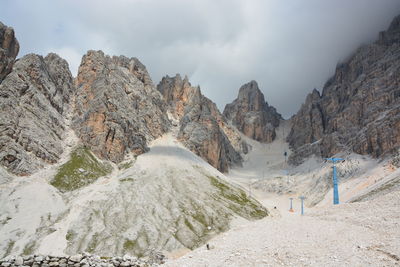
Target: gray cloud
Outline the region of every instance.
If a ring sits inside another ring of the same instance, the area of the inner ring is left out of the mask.
[[[396,0],[268,0],[131,0],[100,1],[96,0],[35,0],[2,0],[0,11],[0,20],[14,28],[21,45],[20,56],[30,52],[42,54],[55,51],[69,61],[72,71],[75,76],[82,56],[88,49],[100,49],[109,54],[136,56],[146,65],[156,83],[166,74],[172,75],[179,73],[188,75],[193,84],[200,85],[204,94],[214,101],[221,109],[236,97],[238,88],[244,83],[252,79],[257,80],[268,102],[276,107],[286,118],[296,112],[308,93],[314,88],[321,89],[324,83],[334,72],[336,64],[343,60],[362,44],[373,41],[379,32],[385,29],[395,15],[400,14],[400,1]]]

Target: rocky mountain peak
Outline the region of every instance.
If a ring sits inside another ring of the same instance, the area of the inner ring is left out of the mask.
[[[18,54],[19,50],[19,44],[15,36],[13,28],[7,26],[0,22],[0,84],[5,77],[5,76],[11,72],[15,59]]]
[[[242,132],[247,136],[261,142],[272,142],[276,135],[275,128],[279,126],[280,121],[282,118],[275,108],[271,106],[266,102],[263,94],[259,88],[256,81],[252,81],[240,87],[237,99],[234,100],[231,104],[227,104],[223,113],[226,118]]]
[[[169,111],[179,120],[179,128],[178,139],[187,147],[192,151],[204,159],[210,164],[219,170],[223,172],[227,171],[229,166],[237,164],[241,164],[242,158],[240,153],[248,148],[242,141],[238,132],[228,124],[213,102],[201,94],[200,87],[192,87],[186,75],[183,81],[181,77],[178,73],[175,77],[171,77],[167,76],[162,79],[157,88],[164,98],[167,103]]]
[[[389,33],[399,33],[400,29],[400,15],[399,15],[395,17],[392,21],[387,31]]]
[[[176,74],[175,77],[171,77],[167,76],[163,77],[161,81],[157,86],[158,91],[163,95],[164,99],[168,104],[171,108],[170,110],[173,114],[179,118],[182,118],[185,112],[184,110],[187,105],[191,102],[195,100],[200,101],[201,92],[199,87],[192,87],[186,75],[183,80],[180,74]]]
[[[377,43],[381,45],[392,45],[396,43],[398,44],[400,41],[400,15],[399,15],[393,19],[389,27],[386,31],[380,32],[379,37],[379,39]]]
[[[88,51],[82,60],[77,77],[77,89],[75,111],[73,122],[73,127],[83,143],[93,151],[99,157],[116,162],[122,161],[127,153],[132,153],[136,155],[146,152],[148,142],[160,136],[168,130],[170,125],[165,108],[165,104],[160,93],[156,90],[144,65],[137,58],[128,58],[123,56],[115,57],[106,56],[102,51]]]
[[[239,103],[244,106],[248,106],[247,111],[259,111],[263,109],[266,103],[265,102],[264,96],[262,92],[260,90],[256,81],[252,80],[252,81],[248,83],[243,85],[239,90],[238,98],[237,98]]]
[[[0,85],[0,106],[2,113],[0,117],[0,132],[4,133],[0,137],[0,162],[11,172],[21,175],[31,174],[48,163],[54,163],[58,161],[63,149],[62,142],[66,130],[64,113],[69,107],[70,99],[75,90],[71,73],[65,60],[54,54],[50,54],[44,58],[34,54],[28,54],[17,61],[14,65],[12,72],[8,74]]]
[[[326,82],[321,95],[315,90],[307,96],[306,100],[299,111],[292,119],[292,128],[288,140],[294,152],[289,159],[291,163],[300,163],[302,159],[314,154],[324,157],[329,157],[343,150],[349,150],[361,154],[369,154],[375,157],[379,157],[392,152],[400,147],[400,92],[399,88],[400,80],[400,15],[394,19],[387,31],[380,33],[379,38],[375,43],[361,47],[345,62],[338,64],[334,75]]]

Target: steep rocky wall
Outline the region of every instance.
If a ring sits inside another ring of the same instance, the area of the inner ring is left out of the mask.
[[[309,156],[309,152],[323,157],[327,157],[344,150],[350,150],[360,154],[369,154],[375,157],[379,157],[387,153],[391,153],[400,146],[400,16],[395,18],[387,31],[380,33],[379,38],[375,43],[360,48],[345,62],[338,65],[334,76],[328,80],[324,87],[321,95],[315,90],[307,96],[306,100],[297,114],[292,118],[293,124],[291,131],[288,137],[288,141],[295,152],[289,160],[293,163],[300,163],[300,158]],[[313,146],[312,149],[305,146]]]
[[[257,82],[252,81],[243,85],[239,90],[238,97],[231,103],[226,105],[223,114],[227,119],[232,121],[232,124],[247,136],[255,140],[262,142],[272,142],[276,137],[275,128],[279,126],[280,121],[282,118],[281,116],[274,107],[268,105],[265,101],[263,93],[259,89]]]
[[[65,132],[65,113],[69,106],[70,98],[74,91],[73,80],[66,61],[55,54],[49,54],[44,58],[34,54],[29,54],[18,60],[15,64],[12,72],[8,74],[0,85],[0,163],[13,173],[20,175],[27,175],[42,167],[44,163],[54,163],[58,161],[63,149],[61,142]]]
[[[164,77],[157,87],[168,104],[171,112],[180,122],[180,128],[178,138],[192,151],[204,159],[217,169],[223,172],[227,171],[230,165],[241,164],[242,160],[240,153],[247,151],[247,146],[241,139],[239,134],[234,128],[229,125],[219,111],[215,104],[210,100],[202,95],[199,87],[192,87],[186,76],[183,80],[178,73],[175,77]]]
[[[15,36],[13,28],[7,26],[0,22],[0,84],[5,77],[5,76],[11,72],[15,59],[18,54],[19,50],[19,44]]]
[[[165,104],[159,92],[155,89],[144,65],[137,58],[115,57],[106,56],[102,51],[89,51],[82,59],[76,82],[77,92],[73,127],[79,137],[86,146],[90,147],[93,152],[100,157],[115,162],[119,162],[123,160],[126,153],[131,152],[137,155],[147,151],[147,143],[155,138],[159,137],[169,129],[170,123],[166,115]]]

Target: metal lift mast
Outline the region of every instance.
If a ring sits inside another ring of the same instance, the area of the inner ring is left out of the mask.
[[[326,160],[332,162],[333,164],[333,168],[332,166],[333,172],[333,203],[334,205],[339,204],[339,197],[338,186],[338,182],[336,168],[336,162],[342,162],[345,160],[342,158],[326,158]]]

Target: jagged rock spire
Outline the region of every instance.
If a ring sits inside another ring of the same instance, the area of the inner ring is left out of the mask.
[[[280,121],[282,118],[280,114],[276,112],[276,109],[268,104],[265,100],[263,94],[259,88],[257,82],[253,80],[240,87],[237,99],[234,100],[231,104],[227,104],[223,113],[226,118],[242,132],[247,136],[261,142],[272,142],[276,135],[275,128],[279,126]]]

